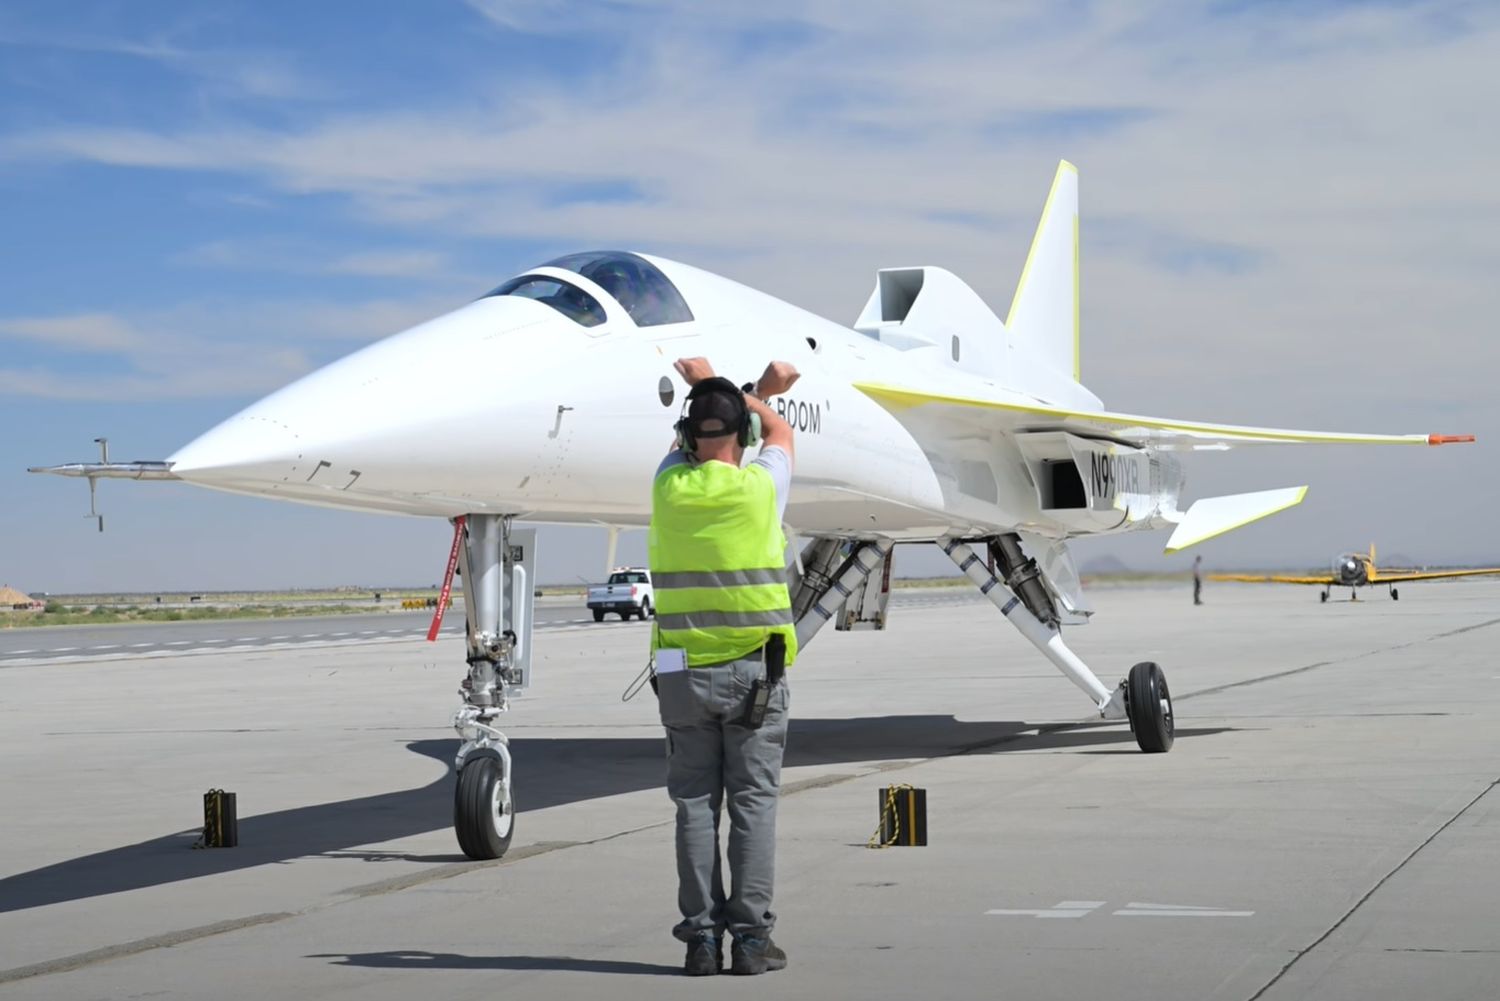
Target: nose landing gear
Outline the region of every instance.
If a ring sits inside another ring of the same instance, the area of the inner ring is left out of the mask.
[[[529,684],[533,590],[530,582],[534,559],[535,532],[512,530],[509,516],[471,515],[457,529],[462,541],[458,562],[464,581],[468,672],[459,689],[463,703],[454,715],[453,724],[463,742],[454,758],[457,777],[454,804],[454,829],[463,853],[473,859],[498,859],[508,850],[514,834],[515,812],[512,760],[506,736],[496,727],[498,717],[508,709],[509,696]]]

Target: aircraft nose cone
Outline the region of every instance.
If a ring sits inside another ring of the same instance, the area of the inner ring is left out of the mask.
[[[255,414],[240,414],[211,429],[184,447],[170,458],[172,471],[185,480],[206,483],[230,483],[241,481],[285,480],[294,477],[302,461],[302,444],[297,433],[284,422]]]

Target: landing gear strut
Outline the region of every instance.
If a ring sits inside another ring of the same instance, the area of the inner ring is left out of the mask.
[[[515,820],[512,759],[506,736],[495,726],[500,715],[508,709],[509,696],[529,683],[532,594],[529,571],[534,564],[534,531],[513,531],[510,516],[469,515],[463,528],[458,567],[463,577],[468,671],[458,691],[463,701],[452,722],[462,741],[454,762],[458,776],[454,804],[454,827],[462,851],[473,860],[501,858],[512,842]]]
[[[1141,750],[1152,753],[1170,749],[1174,733],[1171,701],[1163,673],[1156,664],[1137,664],[1115,689],[1109,690],[1062,640],[1060,621],[1051,597],[1037,571],[1035,561],[1026,557],[1015,535],[1004,535],[988,541],[989,553],[1003,577],[995,575],[969,545],[953,538],[939,544],[965,575],[994,603],[1023,636],[1090,697],[1103,720],[1129,720]]]
[[[803,553],[789,583],[799,650],[805,648],[820,629],[851,600],[874,571],[882,566],[893,549],[893,542],[883,540],[846,542],[836,539],[819,539],[810,544]]]

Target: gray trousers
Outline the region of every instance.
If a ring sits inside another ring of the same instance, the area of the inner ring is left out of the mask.
[[[666,731],[667,791],[676,805],[676,849],[679,884],[678,903],[683,919],[673,929],[674,936],[687,942],[703,935],[722,936],[726,928],[735,938],[768,938],[776,918],[771,909],[774,882],[775,822],[787,728],[789,689],[784,679],[771,692],[763,726],[753,730],[739,724],[753,681],[763,675],[764,667],[758,657],[658,676],[660,713]],[[719,848],[720,806],[726,803],[729,822],[727,852],[732,888],[726,897]]]

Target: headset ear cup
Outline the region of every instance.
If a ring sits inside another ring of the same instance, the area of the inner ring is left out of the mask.
[[[752,411],[748,415],[747,427],[745,432],[744,447],[755,447],[761,443],[761,418],[759,414]]]
[[[687,419],[683,418],[674,424],[674,430],[676,434],[676,447],[692,455],[696,448],[696,443],[689,429]]]

